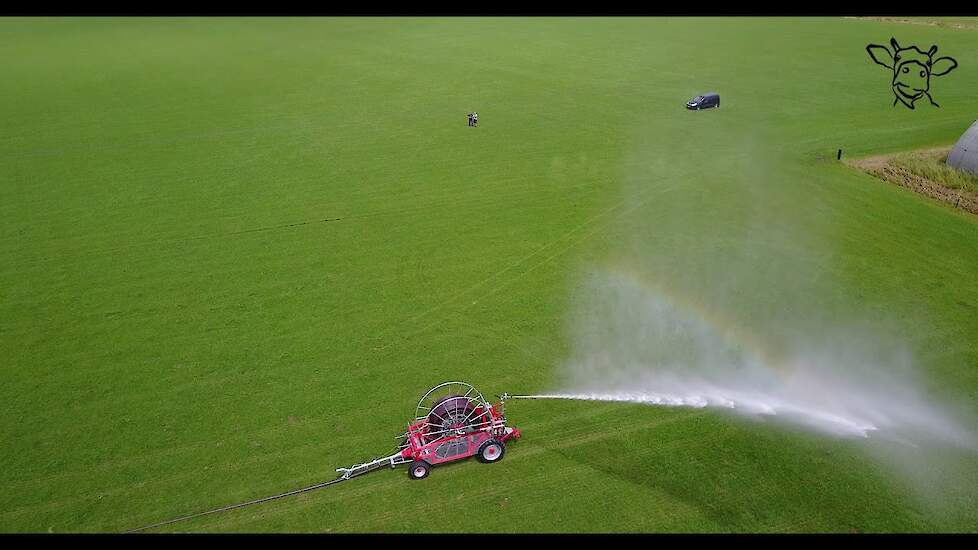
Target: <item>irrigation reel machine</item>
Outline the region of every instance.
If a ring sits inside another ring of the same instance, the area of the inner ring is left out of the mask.
[[[504,411],[504,403],[509,396],[505,393],[497,404],[491,404],[470,384],[463,382],[445,382],[432,388],[421,397],[416,408],[414,421],[410,422],[405,433],[398,437],[401,442],[394,454],[365,463],[336,469],[341,475],[340,479],[347,479],[386,466],[393,468],[400,464],[409,464],[408,474],[411,479],[421,479],[428,476],[433,466],[474,456],[483,463],[495,463],[503,458],[507,441],[518,439],[521,433],[515,428],[507,426]]]

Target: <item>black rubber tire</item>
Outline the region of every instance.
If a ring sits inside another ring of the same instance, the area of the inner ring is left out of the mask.
[[[410,479],[416,480],[423,479],[430,474],[431,465],[425,461],[421,460],[412,462],[408,470],[408,475]]]
[[[505,453],[505,444],[494,437],[484,442],[479,448],[476,454],[478,460],[483,463],[489,464],[497,462],[501,460]],[[498,447],[498,451],[494,453],[487,451],[491,447]]]

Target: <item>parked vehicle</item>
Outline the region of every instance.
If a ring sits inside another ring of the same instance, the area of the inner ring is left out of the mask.
[[[686,105],[687,109],[693,110],[697,110],[709,108],[720,108],[720,98],[718,93],[706,93],[697,96],[688,101]]]

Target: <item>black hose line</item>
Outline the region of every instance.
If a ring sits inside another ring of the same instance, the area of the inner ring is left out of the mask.
[[[126,531],[123,533],[132,533],[163,526],[207,515],[226,511],[290,496],[311,491],[344,481],[351,478],[340,477],[336,479],[307,487],[275,495],[241,503],[176,518]]]

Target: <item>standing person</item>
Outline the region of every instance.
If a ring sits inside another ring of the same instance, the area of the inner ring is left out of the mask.
[[[477,126],[478,124],[478,114],[477,112],[473,112],[471,116],[472,118],[472,124],[473,126]]]
[[[467,113],[468,122],[468,126],[473,126],[473,113],[469,113],[468,115]]]

